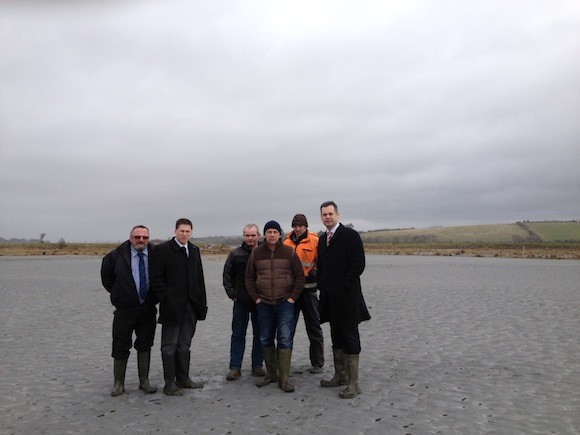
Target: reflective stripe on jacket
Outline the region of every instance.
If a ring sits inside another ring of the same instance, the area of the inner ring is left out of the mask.
[[[317,268],[317,260],[318,236],[314,233],[308,231],[308,235],[297,244],[290,237],[294,234],[290,232],[284,242],[284,244],[293,248],[300,259],[302,264],[305,277],[314,276],[313,280],[306,279],[305,288],[316,288],[316,281],[315,272]]]

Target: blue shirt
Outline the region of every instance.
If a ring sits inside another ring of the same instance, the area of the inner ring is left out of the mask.
[[[138,251],[131,245],[131,265],[132,273],[137,290],[137,294],[139,294],[140,283],[139,272],[139,260]],[[145,270],[147,281],[147,288],[149,291],[149,285],[150,281],[148,263],[148,252],[147,247],[142,251],[144,255],[143,257],[145,264]],[[140,299],[140,302],[143,303],[144,301]]]

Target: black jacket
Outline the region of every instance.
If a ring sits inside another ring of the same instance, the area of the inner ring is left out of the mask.
[[[250,308],[255,307],[255,303],[249,296],[245,283],[245,277],[247,262],[252,251],[244,241],[242,245],[231,251],[228,256],[224,265],[223,274],[223,285],[227,295],[231,300],[235,299],[242,302]]]
[[[156,246],[151,269],[151,286],[159,301],[160,305],[159,323],[164,324],[178,325],[185,319],[187,303],[191,303],[198,320],[205,320],[207,312],[207,298],[200,252],[198,247],[188,241],[189,258],[174,238]]]
[[[318,248],[318,288],[320,292],[320,323],[329,322],[338,327],[352,327],[371,318],[362,294],[360,275],[364,272],[365,264],[365,257],[363,244],[359,234],[354,230],[340,224],[332,238],[329,247],[326,246],[327,234],[320,236]]]
[[[129,239],[112,251],[103,258],[101,268],[101,280],[104,287],[110,294],[111,303],[118,309],[127,308],[136,308],[141,306],[136,285],[132,274],[131,265],[131,245]],[[157,304],[157,300],[154,293],[151,290],[151,285],[145,303],[149,306]],[[151,264],[154,253],[154,246],[148,243],[148,264],[151,278]]]

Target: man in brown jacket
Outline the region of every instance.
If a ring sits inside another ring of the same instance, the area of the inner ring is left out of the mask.
[[[257,381],[256,386],[261,387],[277,380],[280,388],[286,392],[294,392],[294,386],[288,381],[293,343],[293,333],[295,325],[294,304],[304,287],[305,280],[302,265],[300,260],[292,248],[283,244],[281,240],[282,231],[280,225],[275,221],[269,221],[264,228],[265,243],[253,250],[248,261],[245,282],[249,295],[256,303],[260,328],[260,338],[267,369],[267,375],[262,379]],[[277,352],[274,342],[276,335],[278,348]]]

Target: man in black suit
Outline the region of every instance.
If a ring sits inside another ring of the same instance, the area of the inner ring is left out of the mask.
[[[182,218],[177,220],[175,227],[175,237],[157,246],[152,265],[152,287],[160,303],[160,311],[159,322],[162,326],[161,350],[165,383],[164,394],[171,396],[182,396],[181,388],[202,388],[203,384],[192,381],[189,376],[190,362],[190,349],[191,341],[196,329],[197,320],[205,320],[207,312],[207,299],[200,252],[198,247],[189,242],[192,232],[192,224],[190,220]]]
[[[157,392],[157,388],[149,383],[150,355],[156,328],[157,301],[155,295],[149,291],[149,272],[150,258],[153,252],[153,246],[149,242],[149,231],[145,226],[139,225],[133,228],[130,233],[130,238],[108,254],[102,259],[101,274],[102,284],[109,293],[111,302],[115,307],[113,326],[113,334],[112,356],[114,360],[114,386],[110,396],[119,396],[125,392],[124,385],[127,362],[132,344],[132,336],[134,331],[136,336],[134,347],[137,351],[138,373],[140,382],[139,388],[149,394]]]
[[[358,324],[371,318],[362,294],[360,277],[365,267],[365,257],[363,244],[359,234],[354,230],[339,223],[339,213],[336,203],[329,201],[321,204],[321,219],[327,230],[319,239],[318,250],[318,288],[320,292],[320,323],[330,322],[330,327],[335,369],[334,377],[330,380],[321,380],[321,387],[332,387],[349,384],[338,395],[342,398],[353,398],[359,394],[358,377],[359,357],[361,348]]]

